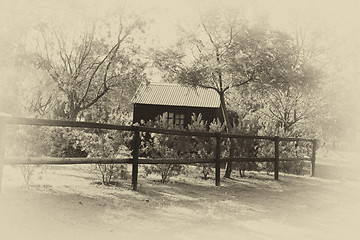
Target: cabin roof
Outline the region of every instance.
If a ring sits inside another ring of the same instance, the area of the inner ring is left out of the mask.
[[[158,105],[179,106],[197,107],[212,108],[220,108],[220,99],[218,93],[214,89],[210,89],[198,87],[189,87],[177,84],[161,83],[151,83],[149,84],[141,84],[137,90],[132,100],[133,103],[142,104]]]

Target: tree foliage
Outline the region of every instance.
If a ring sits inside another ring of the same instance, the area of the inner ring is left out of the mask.
[[[32,59],[35,66],[45,71],[51,81],[51,85],[56,91],[44,98],[43,95],[37,98],[34,102],[34,109],[39,109],[43,106],[48,106],[48,108],[53,110],[52,118],[59,118],[72,120],[76,120],[80,114],[92,107],[112,91],[120,91],[130,85],[136,85],[145,79],[144,69],[145,65],[140,59],[139,53],[140,48],[134,41],[134,34],[138,31],[142,31],[143,23],[140,19],[136,19],[129,23],[125,23],[122,18],[118,25],[118,31],[114,33],[111,25],[106,26],[93,24],[89,29],[69,37],[69,33],[65,29],[44,24],[38,26],[38,31],[40,35],[37,50]],[[128,91],[135,90],[131,87]]]
[[[199,86],[216,90],[219,94],[223,116],[225,121],[227,131],[232,133],[232,127],[229,115],[229,95],[238,93],[238,98],[242,97],[241,92],[245,85],[251,84],[257,94],[267,95],[260,104],[266,109],[269,117],[278,120],[286,129],[309,114],[307,109],[302,109],[303,101],[308,95],[302,94],[315,84],[318,76],[315,68],[309,64],[301,47],[290,35],[270,28],[264,20],[252,23],[244,19],[235,11],[224,11],[220,9],[201,16],[197,26],[193,29],[184,29],[185,35],[174,48],[163,51],[158,51],[154,54],[155,64],[164,74],[167,79],[191,86]],[[231,166],[229,162],[225,176],[230,177]],[[230,145],[235,144],[231,141]]]

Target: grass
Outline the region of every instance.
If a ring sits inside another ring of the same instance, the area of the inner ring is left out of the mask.
[[[171,178],[170,182],[161,184],[159,176],[152,175],[146,176],[139,174],[139,184],[137,193],[131,190],[131,179],[124,180],[113,186],[106,186],[95,184],[98,180],[95,175],[90,174],[87,166],[50,166],[43,172],[37,171],[28,188],[24,188],[20,169],[7,166],[4,169],[3,189],[0,197],[0,233],[1,239],[137,239],[237,239],[246,237],[250,239],[334,239],[339,237],[349,239],[358,231],[360,188],[354,179],[326,179],[280,174],[280,181],[276,181],[265,173],[251,172],[245,179],[234,175],[232,179],[221,179],[221,187],[215,187],[215,179],[203,180],[197,171],[187,171],[187,176],[183,175]]]

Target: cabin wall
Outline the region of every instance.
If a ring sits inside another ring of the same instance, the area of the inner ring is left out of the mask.
[[[153,120],[158,116],[161,115],[165,112],[172,112],[176,114],[185,114],[185,126],[191,123],[191,117],[194,112],[197,116],[200,112],[202,115],[202,119],[210,123],[217,118],[221,118],[221,113],[220,108],[206,108],[194,107],[174,106],[156,105],[138,104],[134,104],[133,121],[134,123],[138,122],[138,123],[142,120],[146,121]]]

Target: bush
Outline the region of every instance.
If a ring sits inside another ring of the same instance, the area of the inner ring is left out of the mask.
[[[208,163],[204,163],[202,164],[198,164],[197,163],[196,168],[203,176],[201,177],[205,180],[209,179],[209,175],[213,174],[214,172],[214,164]]]
[[[279,149],[280,155],[280,159],[285,158],[310,157],[312,152],[311,148],[312,144],[308,142],[280,142]],[[260,135],[276,136],[285,137],[300,137],[298,138],[304,137],[308,138],[314,135],[310,130],[305,128],[301,130],[300,126],[295,126],[285,131],[281,128],[277,128],[273,125],[264,125],[260,132],[259,131]],[[279,161],[279,171],[284,173],[300,175],[304,174],[308,174],[307,171],[309,163],[302,161]],[[274,144],[270,144],[266,141],[259,144],[258,151],[259,156],[274,156]],[[261,170],[267,171],[268,173],[274,171],[274,165],[272,162],[261,164]]]
[[[88,157],[107,158],[112,158],[117,157],[122,158],[130,156],[130,152],[126,146],[126,142],[130,137],[129,133],[117,131],[97,130],[89,130],[80,132],[77,139],[78,139],[77,145],[79,145],[88,153]],[[100,177],[103,184],[106,185],[111,185],[115,180],[120,179],[127,179],[129,176],[126,165],[122,164],[96,164],[94,170],[96,174]]]
[[[141,136],[141,140],[140,155],[144,157],[153,158],[172,158],[183,159],[206,158],[213,158],[216,141],[214,138],[205,137],[169,135],[151,133]],[[168,181],[169,177],[178,175],[183,172],[185,167],[181,165],[169,164],[157,164],[159,165],[144,166],[144,169],[147,174],[154,173],[160,174],[162,178],[162,182]],[[219,131],[223,129],[223,126],[217,121],[215,121],[209,125],[202,120],[201,114],[198,116],[192,115],[192,123],[187,126],[188,131]],[[155,121],[150,121],[146,124],[147,126],[163,128],[176,128],[175,126],[168,124],[166,114],[160,117]],[[209,174],[213,173],[213,164],[209,163],[210,164],[201,164],[197,165],[197,168],[207,180]]]
[[[202,158],[215,158],[216,141],[214,138],[202,137],[194,137],[196,140],[196,144],[192,146],[195,150],[197,157]],[[224,131],[225,125],[221,124],[219,120],[214,120],[208,127],[206,122],[201,120],[201,113],[199,116],[193,115],[192,118],[192,123],[188,127],[189,130],[197,131],[201,131],[218,132]],[[210,175],[214,173],[215,164],[211,163],[196,164],[196,169],[202,174],[202,178],[206,180],[208,179]],[[224,149],[224,142],[222,145],[222,149]]]
[[[128,144],[131,138],[131,133],[127,132],[114,131],[94,129],[83,129],[55,127],[19,126],[11,126],[9,133],[9,140],[6,154],[10,156],[29,157],[101,157],[105,158],[112,157],[130,157],[130,152],[128,148]],[[127,178],[129,174],[127,173],[125,165],[117,164],[98,164],[93,170],[101,179],[104,184],[108,185],[110,182],[120,178]],[[32,165],[21,165],[20,168],[26,184],[29,184],[32,175],[37,167]]]
[[[35,173],[39,178],[40,180],[42,174],[46,171],[47,168],[44,165],[40,166],[42,165],[24,164],[19,166],[20,169],[26,186],[28,187],[30,185],[32,177],[33,177]]]
[[[171,176],[177,176],[184,172],[184,168],[183,165],[177,164],[155,164],[157,165],[152,165],[148,166],[144,165],[144,170],[147,176],[152,173],[159,174],[161,177],[161,182],[164,183],[169,181]]]
[[[28,165],[22,165],[20,166],[21,172],[25,182],[26,186],[29,186],[30,182],[30,180],[32,176],[33,175],[35,170],[35,166],[34,165],[30,165],[26,164]]]
[[[143,156],[146,156],[150,158],[180,158],[180,153],[177,148],[178,141],[177,136],[167,136],[160,134],[151,134],[150,136],[144,135],[141,138],[141,145],[140,149]],[[165,182],[169,181],[170,177],[179,175],[184,171],[184,166],[179,164],[155,164],[150,166],[144,165],[144,170],[146,175],[153,173],[161,175],[161,182],[165,183]],[[155,124],[163,124],[166,128],[166,124],[163,119],[162,121]]]
[[[258,157],[259,155],[260,142],[256,139],[245,139],[237,138],[233,139],[234,145],[233,154],[234,152],[234,157],[251,158]],[[238,123],[233,125],[233,131],[235,134],[246,135],[257,135],[259,128],[251,121],[242,119],[242,120],[239,119]],[[233,162],[232,167],[234,169],[238,169],[240,177],[245,177],[245,171],[260,171],[260,164],[257,162]],[[227,148],[227,152],[230,152],[230,140],[228,140]]]
[[[130,175],[129,174],[126,165],[122,164],[96,164],[94,169],[95,171],[100,177],[104,185],[111,185],[115,180],[120,179],[128,179]]]

